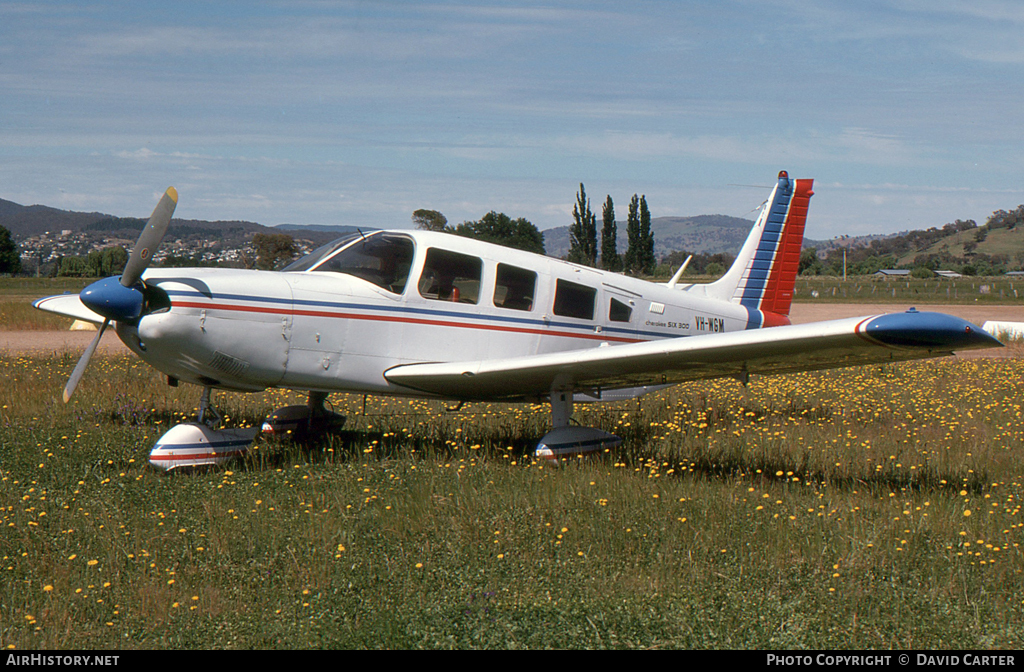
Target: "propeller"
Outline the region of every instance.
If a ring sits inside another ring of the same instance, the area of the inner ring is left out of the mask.
[[[106,329],[112,321],[133,322],[141,317],[145,305],[144,284],[140,279],[165,235],[177,203],[177,191],[170,186],[160,200],[137,241],[121,276],[109,277],[91,284],[80,293],[80,298],[85,305],[105,319],[96,335],[81,357],[72,373],[64,390],[63,401],[68,402],[77,386]]]

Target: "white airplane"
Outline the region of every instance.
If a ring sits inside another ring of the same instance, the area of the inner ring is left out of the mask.
[[[275,410],[262,427],[268,433],[332,431],[345,422],[322,405],[329,394],[337,392],[440,398],[463,401],[550,401],[552,430],[540,440],[535,455],[548,460],[609,449],[622,441],[611,433],[571,424],[574,402],[629,398],[684,381],[731,376],[746,382],[751,374],[771,374],[950,355],[955,351],[1003,345],[977,326],[951,315],[915,311],[795,325],[788,319],[813,180],[792,179],[783,171],[731,269],[711,284],[677,285],[680,273],[663,285],[471,239],[436,232],[401,230],[351,234],[322,247],[281,270],[146,268],[166,231],[178,197],[168,188],[139,239],[122,275],[94,282],[79,294],[48,297],[34,302],[37,308],[102,325],[71,375],[63,396],[68,402],[105,330],[112,322],[121,341],[175,385],[182,381],[203,387],[198,422],[176,425],[156,442],[149,461],[162,469],[219,463],[246,452],[258,429],[218,429],[219,417],[209,401],[211,388],[253,393],[272,387],[309,391],[308,404]]]

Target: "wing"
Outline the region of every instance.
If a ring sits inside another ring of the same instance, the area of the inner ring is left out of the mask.
[[[42,298],[32,303],[35,308],[75,319],[101,324],[105,321],[104,317],[94,312],[83,304],[78,294],[63,294]]]
[[[1001,347],[1001,343],[978,327],[959,318],[939,313],[911,312],[874,316],[612,346],[516,358],[402,365],[385,372],[387,381],[418,391],[448,397],[474,400],[535,398],[549,394],[554,389],[614,389],[673,383],[727,376],[745,377],[751,374],[774,374],[951,355],[956,350]]]

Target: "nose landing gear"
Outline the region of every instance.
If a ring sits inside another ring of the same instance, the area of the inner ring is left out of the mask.
[[[252,443],[259,430],[255,427],[241,428],[215,429],[222,424],[223,418],[210,402],[211,387],[206,386],[203,390],[200,401],[198,422],[178,424],[160,437],[150,452],[149,463],[161,470],[221,464],[244,454]]]

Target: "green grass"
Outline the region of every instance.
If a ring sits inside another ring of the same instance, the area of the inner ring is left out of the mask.
[[[0,278],[0,330],[17,331],[67,330],[74,320],[37,310],[31,306],[32,301],[47,296],[69,292],[78,292],[88,284],[89,279],[71,278]]]
[[[956,279],[934,278],[922,279],[913,278],[887,279],[872,276],[850,276],[845,280],[836,276],[798,276],[795,285],[794,303],[876,303],[965,304],[1024,305],[1024,279],[1013,279],[1005,276],[989,277],[964,277]],[[710,276],[688,276],[684,283],[710,283],[718,278]],[[651,279],[656,282],[668,281],[668,277]]]
[[[1011,279],[1004,277],[964,277],[956,279],[933,278],[927,279],[905,278],[888,280],[871,276],[852,276],[844,281],[841,277],[825,276],[799,276],[796,281],[794,301],[801,303],[876,303],[963,304],[1024,305],[1024,279]]]
[[[67,331],[75,320],[50,313],[38,310],[33,307],[30,300],[8,300],[0,299],[0,330],[7,331]]]
[[[626,444],[612,455],[553,468],[532,462],[525,454],[549,421],[545,406],[471,404],[453,414],[440,403],[374,398],[332,396],[337,411],[349,414],[349,436],[308,446],[259,442],[248,459],[222,468],[166,475],[147,467],[147,453],[162,431],[195,413],[198,389],[166,387],[154,371],[132,359],[97,357],[71,405],[58,400],[75,356],[0,359],[0,404],[0,648],[592,647],[769,648],[1019,648],[1024,634],[1024,563],[1021,559],[1024,421],[1018,387],[1024,363],[1017,359],[947,361],[754,379],[746,388],[731,380],[683,386],[636,402],[578,407],[577,420],[623,435]],[[256,423],[274,407],[302,401],[284,390],[252,395],[218,394],[214,399],[235,425]]]
[[[20,278],[0,277],[0,300],[13,298],[20,299],[34,299],[46,296],[70,292],[76,293],[96,279],[93,278]]]

